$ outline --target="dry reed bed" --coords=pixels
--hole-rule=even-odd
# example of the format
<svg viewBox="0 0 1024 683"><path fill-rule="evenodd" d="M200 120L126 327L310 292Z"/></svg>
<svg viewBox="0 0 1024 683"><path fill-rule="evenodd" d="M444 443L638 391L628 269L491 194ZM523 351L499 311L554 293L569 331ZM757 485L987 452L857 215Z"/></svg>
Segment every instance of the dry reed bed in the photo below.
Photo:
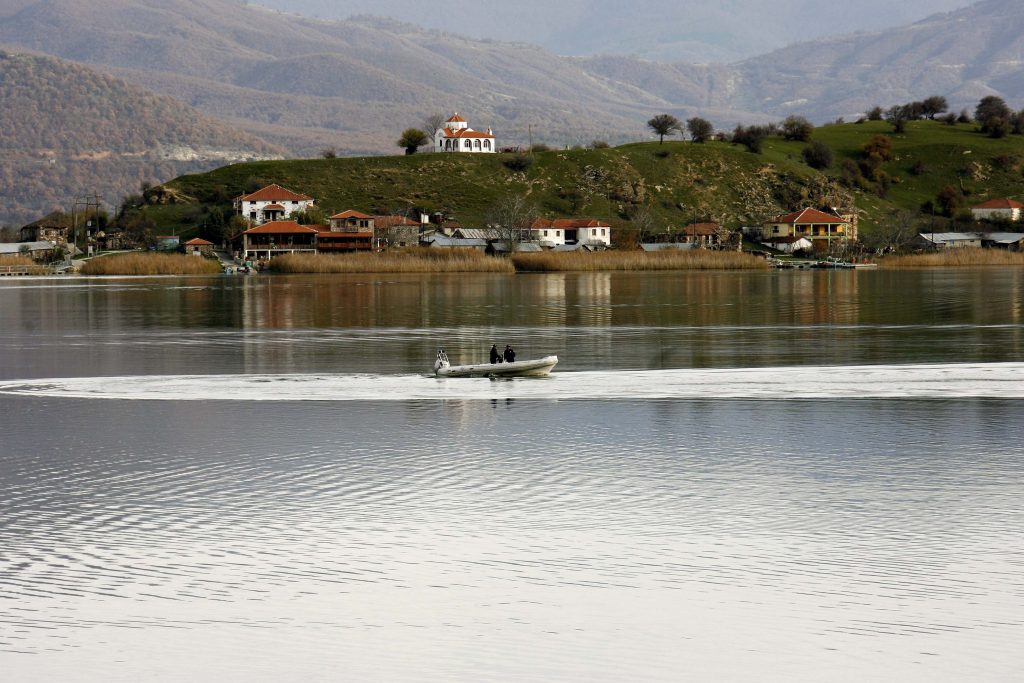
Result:
<svg viewBox="0 0 1024 683"><path fill-rule="evenodd" d="M478 251L465 249L439 250L414 248L406 251L393 251L382 253L357 253L333 255L303 254L287 254L271 259L269 267L271 271L281 273L432 273L455 272L490 272L513 273L513 266L508 260L490 257Z"/></svg>
<svg viewBox="0 0 1024 683"><path fill-rule="evenodd" d="M678 250L667 250L658 252L647 252L631 251L625 252L613 251L593 253L569 252L551 252L513 255L512 259L517 271L524 272L608 271L722 270L744 270L765 269L769 267L765 259L738 252L724 252L701 250L686 251Z"/></svg>
<svg viewBox="0 0 1024 683"><path fill-rule="evenodd" d="M1024 265L1024 253L995 249L967 248L954 248L931 253L900 256L889 256L879 260L879 267L889 269L937 268L946 267L999 266L1019 266Z"/></svg>
<svg viewBox="0 0 1024 683"><path fill-rule="evenodd" d="M0 257L0 266L14 266L18 267L27 266L36 266L37 264L29 257L21 255L4 255Z"/></svg>
<svg viewBox="0 0 1024 683"><path fill-rule="evenodd" d="M81 272L86 275L196 275L221 273L221 267L218 261L184 254L142 253L125 253L92 258L83 265Z"/></svg>

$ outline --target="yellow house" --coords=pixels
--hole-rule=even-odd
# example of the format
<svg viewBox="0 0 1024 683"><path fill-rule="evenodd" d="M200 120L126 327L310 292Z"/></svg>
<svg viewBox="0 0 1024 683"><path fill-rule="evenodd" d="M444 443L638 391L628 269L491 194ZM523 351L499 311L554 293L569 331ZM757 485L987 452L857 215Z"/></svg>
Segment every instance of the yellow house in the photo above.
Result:
<svg viewBox="0 0 1024 683"><path fill-rule="evenodd" d="M816 253L828 253L834 243L844 243L857 240L855 221L808 207L800 211L775 217L762 226L762 238L767 241L788 237L805 238L811 242Z"/></svg>

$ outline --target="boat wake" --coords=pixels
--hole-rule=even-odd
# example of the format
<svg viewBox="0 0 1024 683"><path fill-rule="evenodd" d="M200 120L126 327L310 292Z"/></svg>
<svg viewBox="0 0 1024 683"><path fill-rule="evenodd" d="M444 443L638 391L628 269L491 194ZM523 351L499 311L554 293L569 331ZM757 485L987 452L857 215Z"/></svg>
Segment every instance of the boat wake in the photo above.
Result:
<svg viewBox="0 0 1024 683"><path fill-rule="evenodd" d="M0 381L0 394L28 396L122 400L216 401L369 401L522 399L527 400L570 400L743 399L762 400L809 399L989 398L1024 399L1024 363L891 365L823 367L784 367L741 369L616 370L557 373L548 378L504 380L435 378L431 375L312 374L208 375L99 377Z"/></svg>

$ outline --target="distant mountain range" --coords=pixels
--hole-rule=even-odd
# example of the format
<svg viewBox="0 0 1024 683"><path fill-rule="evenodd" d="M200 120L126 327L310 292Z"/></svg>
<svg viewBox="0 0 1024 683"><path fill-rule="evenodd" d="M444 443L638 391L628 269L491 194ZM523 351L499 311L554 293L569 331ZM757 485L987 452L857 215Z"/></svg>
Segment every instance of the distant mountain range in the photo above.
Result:
<svg viewBox="0 0 1024 683"><path fill-rule="evenodd" d="M797 0L728 0L720 3L703 0L563 0L554 3L547 0L447 0L441 7L426 9L421 0L257 0L254 4L338 21L363 14L396 18L428 28L452 32L474 38L525 42L540 45L550 52L563 56L624 55L665 62L718 63L734 62L795 43L843 33L880 29L907 24L936 12L955 10L970 4L970 0L905 0L897 4L886 0L860 0L844 3Z"/></svg>
<svg viewBox="0 0 1024 683"><path fill-rule="evenodd" d="M127 192L137 191L142 181L160 181L183 173L207 170L230 162L281 157L284 150L200 113L170 97L153 94L112 77L72 63L48 57L0 52L0 222L29 221L51 210L67 208L72 199L97 193L113 203Z"/></svg>
<svg viewBox="0 0 1024 683"><path fill-rule="evenodd" d="M1016 0L989 0L901 28L800 43L751 59L725 65L662 63L621 56L562 57L530 44L476 40L389 20L362 18L345 21L316 20L224 0L0 0L0 45L76 61L181 102L292 155L312 156L331 146L341 154L398 152L395 141L404 127L421 125L425 115L459 110L475 128L494 127L501 145L526 143L528 139L558 145L585 144L597 138L615 142L647 138L644 122L655 113L668 112L683 118L700 114L722 128L799 113L820 121L936 94L947 96L954 108L973 106L982 95L999 94L1018 107L1024 97L1024 4ZM579 0L572 7L598 7L598 3Z"/></svg>

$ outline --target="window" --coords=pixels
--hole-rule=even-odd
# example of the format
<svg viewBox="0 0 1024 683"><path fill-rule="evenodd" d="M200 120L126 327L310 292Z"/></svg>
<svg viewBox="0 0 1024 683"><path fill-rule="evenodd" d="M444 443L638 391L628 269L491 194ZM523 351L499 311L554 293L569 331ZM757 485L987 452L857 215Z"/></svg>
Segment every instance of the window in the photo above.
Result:
<svg viewBox="0 0 1024 683"><path fill-rule="evenodd" d="M490 140L484 140L483 143L483 148L487 150L490 150L491 146Z"/></svg>
<svg viewBox="0 0 1024 683"><path fill-rule="evenodd" d="M465 142L465 146L467 149L471 149L472 144L470 140L466 140Z"/></svg>
<svg viewBox="0 0 1024 683"><path fill-rule="evenodd" d="M547 237L548 235L548 230L544 230L543 233L544 237Z"/></svg>
<svg viewBox="0 0 1024 683"><path fill-rule="evenodd" d="M607 229L603 228L601 230L601 236L605 236L606 234L606 230Z"/></svg>
<svg viewBox="0 0 1024 683"><path fill-rule="evenodd" d="M481 141L478 139L474 141L474 145L477 150L481 149Z"/></svg>

